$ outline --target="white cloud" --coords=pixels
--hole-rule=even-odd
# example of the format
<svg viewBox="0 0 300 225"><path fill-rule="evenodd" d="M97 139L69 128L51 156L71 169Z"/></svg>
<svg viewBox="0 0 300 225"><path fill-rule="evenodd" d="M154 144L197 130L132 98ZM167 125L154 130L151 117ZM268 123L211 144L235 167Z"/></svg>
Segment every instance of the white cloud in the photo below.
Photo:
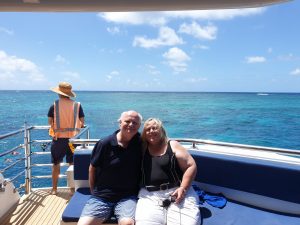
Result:
<svg viewBox="0 0 300 225"><path fill-rule="evenodd" d="M81 88L86 87L88 87L89 82L87 80L83 79L83 78L80 74L80 73L72 71L63 71L65 72L61 72L62 76L63 76L62 80L65 81L66 81L73 84L77 86L80 86Z"/></svg>
<svg viewBox="0 0 300 225"><path fill-rule="evenodd" d="M64 64L69 62L64 58L64 57L59 54L57 56L56 54L55 61L56 62Z"/></svg>
<svg viewBox="0 0 300 225"><path fill-rule="evenodd" d="M0 33L4 33L8 35L14 35L14 31L12 30L10 30L4 27L0 27Z"/></svg>
<svg viewBox="0 0 300 225"><path fill-rule="evenodd" d="M113 35L119 34L120 32L120 28L115 26L113 27L109 27L108 26L107 31Z"/></svg>
<svg viewBox="0 0 300 225"><path fill-rule="evenodd" d="M196 77L198 78L189 78L184 80L188 83L199 83L205 81L209 80L208 79L203 77L204 78L200 77Z"/></svg>
<svg viewBox="0 0 300 225"><path fill-rule="evenodd" d="M131 87L140 87L142 85L139 81L130 79L127 79L126 82L127 85Z"/></svg>
<svg viewBox="0 0 300 225"><path fill-rule="evenodd" d="M151 75L156 75L160 74L160 72L155 66L148 64L146 66L148 73L153 74Z"/></svg>
<svg viewBox="0 0 300 225"><path fill-rule="evenodd" d="M109 75L108 75L106 77L108 82L109 81L113 78L113 76Z"/></svg>
<svg viewBox="0 0 300 225"><path fill-rule="evenodd" d="M154 26L160 26L166 24L166 18L154 12L107 12L105 13L98 13L98 17L102 18L108 22L111 22L120 24L124 24L139 25L146 24Z"/></svg>
<svg viewBox="0 0 300 225"><path fill-rule="evenodd" d="M65 71L63 73L62 71L62 75L66 78L64 79L68 81L76 80L80 80L80 74L76 72L69 71Z"/></svg>
<svg viewBox="0 0 300 225"><path fill-rule="evenodd" d="M145 37L137 36L135 37L133 42L133 46L139 46L145 48L156 48L162 46L170 46L179 44L183 44L183 40L179 37L177 36L176 32L172 29L168 27L161 27L159 31L159 34L157 38L155 39L149 39Z"/></svg>
<svg viewBox="0 0 300 225"><path fill-rule="evenodd" d="M203 45L194 45L193 48L205 50L208 50L209 48L209 46Z"/></svg>
<svg viewBox="0 0 300 225"><path fill-rule="evenodd" d="M272 51L274 50L270 47L271 48L268 48L267 52L270 53L274 52Z"/></svg>
<svg viewBox="0 0 300 225"><path fill-rule="evenodd" d="M190 60L190 57L182 50L176 47L172 47L174 48L171 48L166 52L163 54L163 57L167 60L167 64L173 69L175 73L185 72L187 68L187 64L186 62Z"/></svg>
<svg viewBox="0 0 300 225"><path fill-rule="evenodd" d="M112 71L107 75L106 76L106 81L109 82L115 77L116 77L121 73L119 71L115 70L113 71Z"/></svg>
<svg viewBox="0 0 300 225"><path fill-rule="evenodd" d="M161 80L156 78L152 80L153 82L152 83L154 84L150 85L153 87L154 86L162 86L162 82L160 81Z"/></svg>
<svg viewBox="0 0 300 225"><path fill-rule="evenodd" d="M288 53L290 54L278 56L278 59L282 61L294 61L299 60L299 57L296 56L292 53Z"/></svg>
<svg viewBox="0 0 300 225"><path fill-rule="evenodd" d="M181 11L175 11L153 12L116 12L98 13L98 16L109 22L124 24L139 25L146 24L154 26L161 26L167 24L169 21L177 19L210 20L208 21L216 20L226 20L233 19L237 17L243 17L261 14L265 11L265 8L248 8L246 9L236 9L214 10L203 10Z"/></svg>
<svg viewBox="0 0 300 225"><path fill-rule="evenodd" d="M10 82L14 82L14 84L16 80L21 80L25 81L29 83L41 82L45 81L45 77L44 76L36 64L27 59L19 58L15 56L10 56L6 54L6 52L0 50L0 78L2 81L2 85L4 81L5 82L9 83ZM21 77L19 78L17 79L17 77Z"/></svg>
<svg viewBox="0 0 300 225"><path fill-rule="evenodd" d="M265 57L259 56L252 56L250 57L246 57L246 62L250 64L253 63L262 63L266 61Z"/></svg>
<svg viewBox="0 0 300 225"><path fill-rule="evenodd" d="M290 72L291 75L300 75L300 68L296 68L296 69Z"/></svg>
<svg viewBox="0 0 300 225"><path fill-rule="evenodd" d="M119 71L113 70L115 71L113 71L109 74L116 76L114 75L119 75L120 74Z"/></svg>
<svg viewBox="0 0 300 225"><path fill-rule="evenodd" d="M263 8L250 8L246 9L233 9L213 10L204 10L182 11L164 12L164 14L169 18L179 19L178 18L184 19L188 18L196 20L211 20L209 21L216 20L226 20L233 19L237 17L242 17L255 15L263 13L266 10Z"/></svg>
<svg viewBox="0 0 300 225"><path fill-rule="evenodd" d="M124 51L124 49L120 48L115 51L119 54L122 54Z"/></svg>
<svg viewBox="0 0 300 225"><path fill-rule="evenodd" d="M217 31L218 30L216 26L212 25L209 25L201 27L198 23L194 22L190 24L183 23L180 27L179 29L179 33L185 33L191 35L197 39L212 40L216 39Z"/></svg>

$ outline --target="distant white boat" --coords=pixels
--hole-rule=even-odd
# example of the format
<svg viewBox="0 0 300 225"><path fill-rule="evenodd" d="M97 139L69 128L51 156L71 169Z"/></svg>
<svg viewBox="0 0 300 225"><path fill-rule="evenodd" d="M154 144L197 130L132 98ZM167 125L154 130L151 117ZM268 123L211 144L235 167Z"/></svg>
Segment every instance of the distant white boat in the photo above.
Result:
<svg viewBox="0 0 300 225"><path fill-rule="evenodd" d="M267 93L257 93L257 95L264 96L270 95Z"/></svg>

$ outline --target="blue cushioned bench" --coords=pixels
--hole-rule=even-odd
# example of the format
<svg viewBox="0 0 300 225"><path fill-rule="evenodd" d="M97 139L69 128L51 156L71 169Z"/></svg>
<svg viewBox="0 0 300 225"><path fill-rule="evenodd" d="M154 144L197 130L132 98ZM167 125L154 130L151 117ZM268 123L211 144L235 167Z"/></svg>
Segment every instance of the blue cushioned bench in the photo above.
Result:
<svg viewBox="0 0 300 225"><path fill-rule="evenodd" d="M197 171L196 181L242 191L268 197L290 202L300 204L300 196L299 192L300 188L300 184L299 180L300 174L300 166L296 166L291 164L274 160L263 160L259 159L242 157L230 155L215 154L207 152L197 151L190 151L197 164L198 172Z"/></svg>
<svg viewBox="0 0 300 225"><path fill-rule="evenodd" d="M215 208L205 203L200 208L202 218L201 225L300 225L300 184L299 180L300 174L300 167L290 166L281 162L265 161L226 155L216 154L199 151L190 151L192 155L197 163L198 171L195 183L205 191L213 193L223 193L228 200L227 204L223 209ZM66 223L77 223L84 205L90 195L88 184L88 169L90 161L91 150L75 151L74 158L74 180L76 191L62 215L62 221ZM116 217L113 217L105 223L117 223ZM270 210L273 206L279 210ZM286 209L285 214L279 211Z"/></svg>
<svg viewBox="0 0 300 225"><path fill-rule="evenodd" d="M90 192L89 188L80 188L76 190L76 191L69 202L63 213L62 217L62 221L67 222L78 222L80 216L83 208L86 202L89 198L90 196ZM117 223L117 220L115 216L112 216L110 219L105 222L105 224L110 223Z"/></svg>
<svg viewBox="0 0 300 225"><path fill-rule="evenodd" d="M282 162L247 158L230 155L216 154L208 152L198 151L189 151L197 163L198 173L197 171L196 183L206 191L217 193L221 193L226 196L228 201L225 207L221 209L213 207L205 203L200 207L203 225L296 225L300 225L300 184L299 180L300 174L300 166L296 166ZM272 210L273 208L278 210Z"/></svg>
<svg viewBox="0 0 300 225"><path fill-rule="evenodd" d="M200 210L202 218L201 225L300 225L300 216L298 215L284 214L255 207L238 202L233 201L229 199L225 207L221 209L213 207L205 203L205 204L200 207Z"/></svg>

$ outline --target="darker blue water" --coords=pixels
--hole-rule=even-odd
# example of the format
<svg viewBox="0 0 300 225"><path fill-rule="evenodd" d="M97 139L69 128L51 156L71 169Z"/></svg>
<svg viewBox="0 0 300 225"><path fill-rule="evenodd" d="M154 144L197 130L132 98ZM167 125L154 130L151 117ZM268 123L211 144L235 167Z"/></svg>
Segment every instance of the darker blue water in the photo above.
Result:
<svg viewBox="0 0 300 225"><path fill-rule="evenodd" d="M212 140L264 146L295 149L300 149L300 94L291 94L271 93L267 95L259 95L255 93L155 93L133 92L92 92L78 91L76 100L81 102L86 116L86 124L90 126L91 138L101 138L113 132L118 126L117 120L122 111L133 109L139 111L145 119L152 117L158 117L163 121L170 137L191 138L208 139ZM0 91L0 134L2 134L21 128L26 120L29 125L47 125L47 110L56 98L56 94L49 91ZM0 153L22 142L24 137L20 134L19 137L5 141L0 141ZM3 157L0 161L0 169L4 168L9 161L13 161L21 155ZM50 163L50 155L33 157L33 161L41 163ZM33 138L44 139L48 138L46 131L33 133ZM36 169L33 173L40 174L42 169L47 174L51 174L50 167ZM41 145L34 145L31 151L41 151ZM10 176L16 171L10 170L6 176Z"/></svg>

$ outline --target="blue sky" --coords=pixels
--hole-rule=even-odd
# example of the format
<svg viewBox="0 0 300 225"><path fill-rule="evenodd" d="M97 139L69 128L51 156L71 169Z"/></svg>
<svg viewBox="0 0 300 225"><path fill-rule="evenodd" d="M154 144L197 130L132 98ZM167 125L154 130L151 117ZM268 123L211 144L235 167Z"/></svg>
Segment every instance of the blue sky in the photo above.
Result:
<svg viewBox="0 0 300 225"><path fill-rule="evenodd" d="M57 85L59 81L69 81L75 90L124 91L170 91L271 92L300 92L300 5L299 0L262 8L223 10L171 12L89 13L0 13L0 90L46 90Z"/></svg>

